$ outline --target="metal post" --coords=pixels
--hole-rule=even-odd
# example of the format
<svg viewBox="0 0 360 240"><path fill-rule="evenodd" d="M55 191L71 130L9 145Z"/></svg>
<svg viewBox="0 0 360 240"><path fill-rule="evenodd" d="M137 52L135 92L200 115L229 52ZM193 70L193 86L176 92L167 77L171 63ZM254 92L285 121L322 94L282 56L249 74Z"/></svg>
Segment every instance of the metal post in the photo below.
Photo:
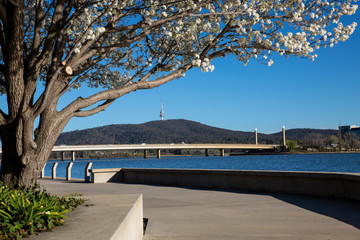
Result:
<svg viewBox="0 0 360 240"><path fill-rule="evenodd" d="M93 163L92 162L88 162L85 169L85 182L89 183L91 179L90 178L90 174L89 169L91 169Z"/></svg>
<svg viewBox="0 0 360 240"><path fill-rule="evenodd" d="M69 180L67 181L71 180L71 171L73 164L73 162L69 162L66 170L66 180Z"/></svg>
<svg viewBox="0 0 360 240"><path fill-rule="evenodd" d="M61 152L62 158L61 160L64 161L65 159L65 152Z"/></svg>
<svg viewBox="0 0 360 240"><path fill-rule="evenodd" d="M56 169L58 165L58 164L56 161L53 165L52 170L52 179L56 179Z"/></svg>
<svg viewBox="0 0 360 240"><path fill-rule="evenodd" d="M159 160L161 156L161 152L160 149L157 149L157 157Z"/></svg>
<svg viewBox="0 0 360 240"><path fill-rule="evenodd" d="M258 145L258 137L257 128L255 128L255 144Z"/></svg>
<svg viewBox="0 0 360 240"><path fill-rule="evenodd" d="M72 156L71 161L75 161L75 151L72 151Z"/></svg>
<svg viewBox="0 0 360 240"><path fill-rule="evenodd" d="M286 146L286 142L285 131L285 127L284 125L282 129L283 135L283 146Z"/></svg>

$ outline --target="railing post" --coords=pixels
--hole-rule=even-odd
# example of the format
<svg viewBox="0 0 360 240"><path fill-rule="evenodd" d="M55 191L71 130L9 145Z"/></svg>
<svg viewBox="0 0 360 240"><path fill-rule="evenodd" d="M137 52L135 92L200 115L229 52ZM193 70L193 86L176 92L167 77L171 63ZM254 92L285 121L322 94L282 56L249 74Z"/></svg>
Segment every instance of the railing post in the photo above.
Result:
<svg viewBox="0 0 360 240"><path fill-rule="evenodd" d="M65 152L61 152L61 160L64 161L65 159Z"/></svg>
<svg viewBox="0 0 360 240"><path fill-rule="evenodd" d="M159 160L161 156L161 152L160 149L157 149L157 157Z"/></svg>
<svg viewBox="0 0 360 240"><path fill-rule="evenodd" d="M58 164L56 161L53 165L52 170L52 179L56 179L56 169L58 165Z"/></svg>
<svg viewBox="0 0 360 240"><path fill-rule="evenodd" d="M72 151L72 156L71 161L75 161L75 151Z"/></svg>
<svg viewBox="0 0 360 240"><path fill-rule="evenodd" d="M45 165L42 169L40 173L40 178L44 178L45 174L44 174L46 163Z"/></svg>
<svg viewBox="0 0 360 240"><path fill-rule="evenodd" d="M66 173L66 179L67 181L71 180L71 171L73 164L73 162L69 162L67 166Z"/></svg>
<svg viewBox="0 0 360 240"><path fill-rule="evenodd" d="M90 182L90 174L89 169L91 169L93 163L92 162L88 162L85 168L85 182L88 183Z"/></svg>

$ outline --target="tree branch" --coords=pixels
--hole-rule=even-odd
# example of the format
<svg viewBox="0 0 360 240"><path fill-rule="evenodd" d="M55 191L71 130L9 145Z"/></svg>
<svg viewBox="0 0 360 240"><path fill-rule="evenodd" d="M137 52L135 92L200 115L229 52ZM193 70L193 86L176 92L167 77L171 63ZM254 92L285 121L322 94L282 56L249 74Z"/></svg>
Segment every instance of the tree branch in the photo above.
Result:
<svg viewBox="0 0 360 240"><path fill-rule="evenodd" d="M3 50L3 49L5 46L5 37L4 33L5 29L4 23L5 24L4 20L0 19L0 45L2 48L2 52ZM1 9L1 3L0 6L0 15L2 10Z"/></svg>
<svg viewBox="0 0 360 240"><path fill-rule="evenodd" d="M109 99L104 103L90 110L80 110L76 111L73 115L73 117L85 117L93 115L105 110L106 108L112 104L115 100L116 99Z"/></svg>
<svg viewBox="0 0 360 240"><path fill-rule="evenodd" d="M79 98L75 100L61 111L60 114L62 118L66 119L74 114L80 110L91 106L101 101L105 101L118 98L131 92L142 89L149 89L154 88L173 80L182 76L183 73L191 69L192 67L191 63L186 65L165 76L161 77L156 80L152 81L137 82L132 84L127 85L120 89L112 89L103 91L86 98Z"/></svg>
<svg viewBox="0 0 360 240"><path fill-rule="evenodd" d="M227 32L231 29L231 25L233 20L231 20L233 19L229 20L225 27L223 29L209 45L204 49L200 55L202 57L206 56L209 51L216 45Z"/></svg>
<svg viewBox="0 0 360 240"><path fill-rule="evenodd" d="M4 80L0 78L0 85L4 87L5 88L7 88L5 80Z"/></svg>
<svg viewBox="0 0 360 240"><path fill-rule="evenodd" d="M0 72L5 75L5 70L6 72L5 66L2 64L0 64Z"/></svg>
<svg viewBox="0 0 360 240"><path fill-rule="evenodd" d="M168 17L149 24L144 21L141 21L137 23L132 25L115 28L111 28L111 30L107 30L103 35L110 33L119 32L134 32L139 29L144 30L139 34L131 38L125 38L125 36L132 34L126 33L123 38L119 42L109 46L97 47L98 48L89 49L89 47L95 43L95 40L90 41L82 47L80 53L74 57L70 57L74 50L74 48L70 51L64 61L74 68L78 65L88 60L96 54L110 52L120 48L129 46L133 43L139 41L147 36L154 29L174 20L185 17L190 15L190 14L193 9L184 12L178 13L173 16ZM196 9L202 8L201 7L206 4L206 1L198 5ZM83 36L84 37L86 32L85 32Z"/></svg>
<svg viewBox="0 0 360 240"><path fill-rule="evenodd" d="M62 13L62 15L57 22L57 25L61 25L61 27L58 26L58 37L54 47L53 48L52 52L56 51L55 54L52 54L53 58L52 61L53 71L48 72L48 80L46 81L46 85L45 90L34 105L33 110L34 108L35 116L40 115L45 108L49 100L49 96L53 89L54 84L58 79L62 70L65 68L58 65L61 60L61 56L64 51L63 47L65 46L66 42L63 31L60 30L66 25L68 19L67 18L71 11L72 7L76 1L70 0ZM38 70L41 69L42 64L46 63L46 59L42 58L40 62L39 60L37 63ZM49 34L46 41L49 41ZM55 18L53 17L53 23ZM55 37L53 43L53 45L55 41ZM44 49L42 53L44 53ZM49 31L50 32L51 28Z"/></svg>
<svg viewBox="0 0 360 240"><path fill-rule="evenodd" d="M41 26L44 19L45 14L44 13L44 9L42 5L42 1L37 0L36 5L36 15L34 31L34 36L31 53L30 56L30 62L32 62L32 60L36 55L37 57L40 47L40 39L41 31L42 27Z"/></svg>
<svg viewBox="0 0 360 240"><path fill-rule="evenodd" d="M4 2L4 0L0 0L0 19L5 25L6 23L6 12Z"/></svg>
<svg viewBox="0 0 360 240"><path fill-rule="evenodd" d="M7 120L7 115L0 109L0 126L4 125L8 122L7 121L6 118Z"/></svg>
<svg viewBox="0 0 360 240"><path fill-rule="evenodd" d="M44 110L49 100L49 96L51 92L52 90L53 92L53 87L55 84L55 82L60 74L62 68L59 68L54 74L51 78L51 79L47 81L44 92L42 94L36 102L33 107L35 117L39 116Z"/></svg>
<svg viewBox="0 0 360 240"><path fill-rule="evenodd" d="M57 0L57 4L55 7L51 25L49 29L48 34L46 38L44 43L43 48L39 56L36 57L33 62L29 63L33 70L34 69L41 69L44 64L48 61L51 56L51 54L54 50L54 42L60 31L61 20L64 18L63 13L64 3L65 5L66 0L59 0L58 2Z"/></svg>

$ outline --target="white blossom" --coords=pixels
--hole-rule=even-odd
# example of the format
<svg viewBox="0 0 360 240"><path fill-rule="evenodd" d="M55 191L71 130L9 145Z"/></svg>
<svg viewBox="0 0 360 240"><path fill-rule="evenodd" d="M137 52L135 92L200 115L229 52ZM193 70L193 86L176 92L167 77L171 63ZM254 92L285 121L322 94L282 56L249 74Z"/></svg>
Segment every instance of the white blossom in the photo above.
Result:
<svg viewBox="0 0 360 240"><path fill-rule="evenodd" d="M140 81L149 73L148 82L167 75L188 65L199 68L204 72L210 72L214 70L212 59L228 55L233 55L246 66L252 58L271 67L274 62L271 55L289 56L294 55L314 60L316 56L315 51L322 47L328 46L332 47L341 41L346 41L353 33L357 24L344 25L341 20L344 15L354 15L358 8L351 0L330 1L326 0L293 1L263 0L242 1L238 0L200 1L187 0L177 1L165 1L152 0L146 1L91 0L87 1L75 1L77 7L72 9L61 33L66 41L60 60L72 64L73 71L81 73L77 76L77 87L84 83L91 87L120 88L130 82ZM35 25L36 0L28 0L26 4L27 11L25 16L26 20L26 44L31 46L33 39L32 31ZM43 30L40 41L44 43L51 25L54 8L50 1L43 1L46 14L42 20ZM46 66L41 74L46 79Z"/></svg>

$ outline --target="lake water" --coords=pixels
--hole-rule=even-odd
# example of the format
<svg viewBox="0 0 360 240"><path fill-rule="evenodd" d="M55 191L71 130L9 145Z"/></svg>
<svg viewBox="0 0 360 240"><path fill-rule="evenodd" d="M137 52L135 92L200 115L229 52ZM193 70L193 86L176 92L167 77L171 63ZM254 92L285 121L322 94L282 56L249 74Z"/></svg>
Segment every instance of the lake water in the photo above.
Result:
<svg viewBox="0 0 360 240"><path fill-rule="evenodd" d="M222 157L218 156L212 156L208 157L202 156L185 156L163 157L161 159L153 158L127 158L105 159L80 159L75 161L72 170L72 178L84 178L84 170L88 161L93 163L92 169L109 168L160 168L183 169L217 169L240 170L264 170L287 171L311 171L334 172L351 172L360 173L360 153L348 153L346 154L314 154L292 155L253 155L231 156ZM66 177L66 170L69 160L65 161L58 161L57 177ZM54 160L49 160L45 168L45 176L51 176L51 170Z"/></svg>

